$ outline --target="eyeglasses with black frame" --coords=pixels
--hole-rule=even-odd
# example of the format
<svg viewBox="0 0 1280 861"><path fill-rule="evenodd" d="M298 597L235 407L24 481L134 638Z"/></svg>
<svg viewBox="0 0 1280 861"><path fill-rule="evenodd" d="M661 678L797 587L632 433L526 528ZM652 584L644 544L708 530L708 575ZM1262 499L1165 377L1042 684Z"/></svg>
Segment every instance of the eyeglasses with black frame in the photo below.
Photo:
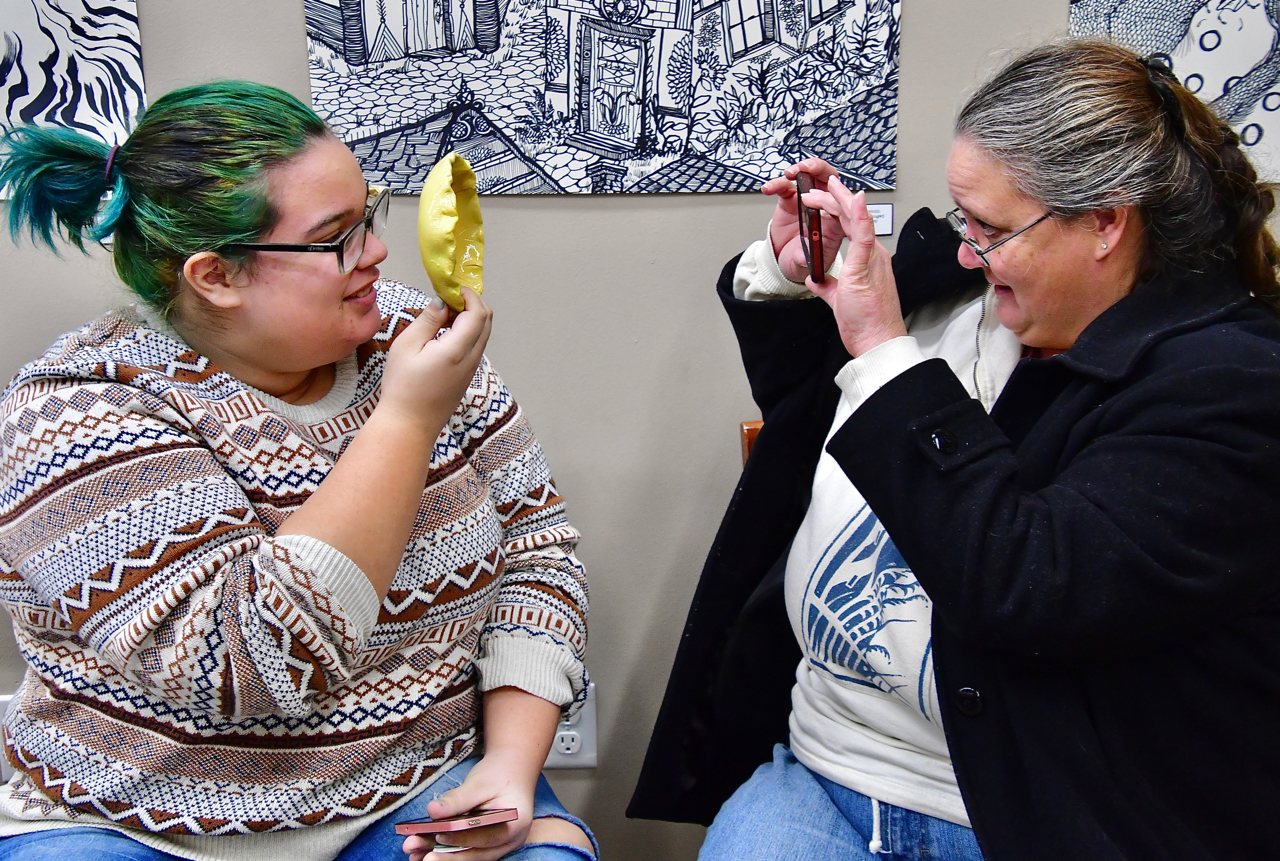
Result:
<svg viewBox="0 0 1280 861"><path fill-rule="evenodd" d="M991 264L986 255L1012 239L1025 232L1050 217L1052 213L1047 212L1033 222L984 248L978 245L977 240L968 234L967 218L963 215L961 208L958 207L947 213L946 219L951 228L957 233L965 244L969 246L982 261L984 266L990 267Z"/></svg>
<svg viewBox="0 0 1280 861"><path fill-rule="evenodd" d="M301 244L275 243L231 243L221 247L225 249L335 253L338 257L339 271L343 274L351 272L362 255L367 235L380 236L385 226L389 209L390 191L388 186L369 185L364 217L333 242Z"/></svg>

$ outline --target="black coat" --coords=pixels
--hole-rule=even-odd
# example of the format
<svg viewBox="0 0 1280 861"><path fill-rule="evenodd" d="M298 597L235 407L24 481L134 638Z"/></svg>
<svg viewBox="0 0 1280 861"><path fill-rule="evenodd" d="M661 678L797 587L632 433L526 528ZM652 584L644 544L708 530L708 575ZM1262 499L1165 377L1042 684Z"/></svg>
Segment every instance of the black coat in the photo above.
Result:
<svg viewBox="0 0 1280 861"><path fill-rule="evenodd" d="M961 790L984 853L991 861L1034 859L1259 859L1276 857L1270 817L1280 810L1280 576L1274 573L1280 558L1280 324L1229 274L1159 279L1141 287L1099 317L1064 355L1019 363L990 417L969 397L942 361L926 361L888 383L857 410L827 446L870 504L934 602L933 647L943 721Z"/></svg>
<svg viewBox="0 0 1280 861"><path fill-rule="evenodd" d="M1262 859L1280 857L1272 829L1280 798L1280 323L1230 274L1158 279L1136 290L1093 321L1070 350L1054 359L1020 362L989 417L941 361L926 362L899 376L866 400L827 447L865 497L934 603L933 646L942 717L959 784L980 842L988 859Z"/></svg>
<svg viewBox="0 0 1280 861"><path fill-rule="evenodd" d="M787 743L790 693L801 654L787 619L781 586L785 554L804 516L821 447L831 425L840 393L833 376L849 360L828 307L819 300L763 302L736 301L731 290L737 257L722 272L717 289L737 335L752 394L765 421L704 565L637 787L627 816L709 824L725 799L762 763L769 760L774 743ZM960 268L955 257L960 241L945 223L923 208L904 224L893 263L904 313L942 296L971 289L984 282L980 272Z"/></svg>

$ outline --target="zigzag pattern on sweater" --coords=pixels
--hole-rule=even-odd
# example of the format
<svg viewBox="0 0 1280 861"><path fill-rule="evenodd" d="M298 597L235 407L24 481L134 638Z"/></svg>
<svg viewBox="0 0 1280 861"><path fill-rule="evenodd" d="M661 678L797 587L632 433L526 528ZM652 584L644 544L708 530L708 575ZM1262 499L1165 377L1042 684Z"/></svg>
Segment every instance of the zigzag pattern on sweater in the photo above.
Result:
<svg viewBox="0 0 1280 861"><path fill-rule="evenodd" d="M42 359L21 370L3 395L0 431L0 601L11 615L28 671L18 704L5 721L5 755L23 776L0 801L11 816L73 819L89 813L135 829L184 834L259 833L314 825L379 810L475 750L479 701L477 660L495 637L552 644L571 657L570 685L578 699L585 695L586 583L572 549L577 541L530 426L486 359L434 446L429 476L405 555L371 631L362 632L310 562L273 538L277 527L316 489L376 406L387 347L427 301L417 292L385 280L378 285L383 328L357 352L355 394L345 409L308 425L283 414L192 349L127 312L114 312L58 340Z"/></svg>

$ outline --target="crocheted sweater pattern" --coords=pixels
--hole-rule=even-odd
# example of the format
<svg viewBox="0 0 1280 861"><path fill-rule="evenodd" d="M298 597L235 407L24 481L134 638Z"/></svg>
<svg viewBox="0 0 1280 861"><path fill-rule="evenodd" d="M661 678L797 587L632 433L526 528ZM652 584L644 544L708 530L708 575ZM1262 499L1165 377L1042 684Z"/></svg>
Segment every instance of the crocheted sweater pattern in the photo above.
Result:
<svg viewBox="0 0 1280 861"><path fill-rule="evenodd" d="M383 326L356 354L357 383L349 408L323 421L303 425L270 409L262 398L181 342L119 310L61 337L41 359L23 368L4 392L0 419L0 593L28 667L20 695L4 720L4 752L23 782L13 792L38 814L65 819L90 814L146 831L206 835L271 832L361 816L385 807L476 750L480 691L511 683L563 704L585 698L586 584L562 501L525 417L486 358L434 446L429 476L408 546L389 593L365 623L340 602L333 575L274 532L323 480L377 403L386 349L427 303L425 296L393 281L378 284Z"/></svg>

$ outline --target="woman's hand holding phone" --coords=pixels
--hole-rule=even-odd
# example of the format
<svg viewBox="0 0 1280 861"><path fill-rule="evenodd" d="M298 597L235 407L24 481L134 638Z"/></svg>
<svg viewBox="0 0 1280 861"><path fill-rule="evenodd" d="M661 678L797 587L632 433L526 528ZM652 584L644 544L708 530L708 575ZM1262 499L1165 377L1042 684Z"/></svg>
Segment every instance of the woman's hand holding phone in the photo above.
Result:
<svg viewBox="0 0 1280 861"><path fill-rule="evenodd" d="M524 844L532 823L533 797L538 771L529 779L523 763L509 762L499 751L482 758L470 771L462 784L429 804L428 813L435 821L461 816L479 808L490 809L515 808L518 816L506 821L458 830L408 836L403 848L411 861L427 861L434 857L443 857L443 853L433 854L436 845L471 849L460 856L477 861L491 861L518 849Z"/></svg>
<svg viewBox="0 0 1280 861"><path fill-rule="evenodd" d="M845 347L855 358L890 340L907 334L900 306L889 252L876 240L873 221L868 211L864 192L852 192L833 176L825 191L814 191L808 196L813 206L822 209L827 217L823 222L824 230L829 219L838 223L850 242L847 255L836 277L819 284L810 283L810 289L831 306Z"/></svg>
<svg viewBox="0 0 1280 861"><path fill-rule="evenodd" d="M783 176L769 180L762 187L762 192L778 198L770 229L770 237L774 254L784 277L799 284L810 280L809 266L803 244L799 225L800 205L796 182L802 172L809 176L815 190L825 191L829 180L838 174L833 167L821 159L810 158L785 168ZM820 229L822 238L820 256L824 266L833 261L845 236L838 221L822 213L820 217Z"/></svg>
<svg viewBox="0 0 1280 861"><path fill-rule="evenodd" d="M573 823L554 817L532 820L533 804L537 783L560 717L560 707L517 688L504 686L485 692L483 711L485 753L458 785L428 804L427 813L434 821L459 816L478 809L516 808L518 815L513 820L446 833L410 835L402 846L410 861L429 861L436 845L467 847L456 857L470 861L493 861L522 847L527 841L564 843L592 848L586 834Z"/></svg>

